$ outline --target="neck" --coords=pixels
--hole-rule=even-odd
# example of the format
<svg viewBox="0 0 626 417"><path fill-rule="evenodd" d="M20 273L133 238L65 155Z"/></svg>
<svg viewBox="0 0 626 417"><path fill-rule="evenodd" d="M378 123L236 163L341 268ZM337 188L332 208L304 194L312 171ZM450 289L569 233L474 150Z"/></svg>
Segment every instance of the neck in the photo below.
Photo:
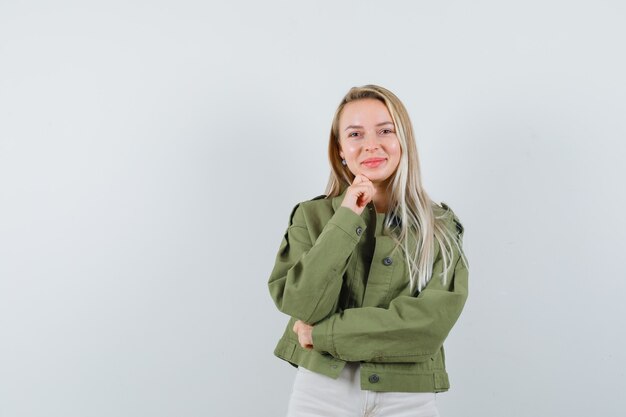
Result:
<svg viewBox="0 0 626 417"><path fill-rule="evenodd" d="M373 202L378 213L384 213L387 211L389 203L389 194L387 186L387 183L374 183L375 189L376 187L376 192L373 199Z"/></svg>

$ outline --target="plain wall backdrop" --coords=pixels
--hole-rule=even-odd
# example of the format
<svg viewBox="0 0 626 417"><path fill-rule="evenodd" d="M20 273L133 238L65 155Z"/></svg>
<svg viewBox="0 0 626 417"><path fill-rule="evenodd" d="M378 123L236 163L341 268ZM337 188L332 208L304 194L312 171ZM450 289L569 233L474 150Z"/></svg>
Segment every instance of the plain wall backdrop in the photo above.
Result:
<svg viewBox="0 0 626 417"><path fill-rule="evenodd" d="M338 102L351 86L375 83L393 90L408 107L417 133L424 185L433 199L450 204L465 226L465 249L470 262L470 296L464 312L445 344L452 391L437 396L442 417L621 416L626 408L625 278L623 256L625 236L626 80L626 8L622 1L393 1L80 1L0 1L0 417L76 417L283 416L296 370L272 354L288 318L275 309L266 284L293 205L324 193L329 170L325 152L331 119Z"/></svg>

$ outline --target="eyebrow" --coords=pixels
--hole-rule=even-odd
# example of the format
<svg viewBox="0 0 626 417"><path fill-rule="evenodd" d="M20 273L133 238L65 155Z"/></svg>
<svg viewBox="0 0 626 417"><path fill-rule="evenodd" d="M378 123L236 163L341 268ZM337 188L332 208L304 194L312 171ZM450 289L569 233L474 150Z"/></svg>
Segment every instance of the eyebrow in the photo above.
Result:
<svg viewBox="0 0 626 417"><path fill-rule="evenodd" d="M349 129L356 129L363 128L363 126L359 125L350 125L346 127L345 131ZM382 122L376 125L376 127L377 127L390 124L393 125L393 122L387 121L386 122Z"/></svg>

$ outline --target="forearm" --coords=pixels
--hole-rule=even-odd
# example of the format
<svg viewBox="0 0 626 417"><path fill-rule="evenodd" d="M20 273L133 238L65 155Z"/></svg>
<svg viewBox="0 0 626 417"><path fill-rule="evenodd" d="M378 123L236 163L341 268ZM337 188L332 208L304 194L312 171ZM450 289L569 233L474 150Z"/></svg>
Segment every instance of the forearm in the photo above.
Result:
<svg viewBox="0 0 626 417"><path fill-rule="evenodd" d="M393 300L388 308L368 307L349 309L331 316L315 325L313 329L313 345L315 350L326 352L339 359L351 361L384 362L419 362L427 360L438 351L460 315L467 297L467 269L462 265L456 268L454 275L454 284L448 289L425 289L418 297L402 296Z"/></svg>
<svg viewBox="0 0 626 417"><path fill-rule="evenodd" d="M339 208L325 226L322 232L312 245L303 219L297 217L302 214L297 212L294 216L294 223L290 226L277 255L275 264L268 283L271 296L279 310L306 323L315 323L331 315L336 311L345 271L350 257L366 226L362 218L347 208Z"/></svg>

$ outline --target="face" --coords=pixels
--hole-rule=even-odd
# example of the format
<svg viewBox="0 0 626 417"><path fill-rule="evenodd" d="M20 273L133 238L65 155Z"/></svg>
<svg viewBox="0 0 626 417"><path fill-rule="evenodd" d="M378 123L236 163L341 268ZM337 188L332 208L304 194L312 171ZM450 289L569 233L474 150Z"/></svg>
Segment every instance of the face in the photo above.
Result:
<svg viewBox="0 0 626 417"><path fill-rule="evenodd" d="M391 116L385 104L377 99L363 99L350 102L344 106L339 119L340 157L346 160L348 169L355 175L362 174L375 184L381 184L387 181L394 173L399 164L401 153L401 148Z"/></svg>

